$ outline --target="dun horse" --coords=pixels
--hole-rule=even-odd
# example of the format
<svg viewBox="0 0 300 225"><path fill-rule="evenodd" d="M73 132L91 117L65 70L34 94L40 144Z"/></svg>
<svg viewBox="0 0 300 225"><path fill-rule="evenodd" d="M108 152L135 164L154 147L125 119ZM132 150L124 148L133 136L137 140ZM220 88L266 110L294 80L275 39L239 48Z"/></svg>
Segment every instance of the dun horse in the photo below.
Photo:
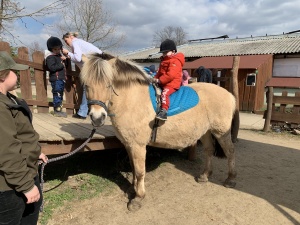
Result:
<svg viewBox="0 0 300 225"><path fill-rule="evenodd" d="M145 167L146 149L146 145L164 148L175 149L182 149L186 147L194 145L200 139L204 148L206 161L204 171L200 176L198 180L203 182L207 182L209 177L212 173L212 158L214 155L215 147L220 146L228 160L228 176L224 184L227 188L235 185L234 178L236 177L234 148L231 137L231 129L233 118L235 111L235 99L233 95L223 88L213 84L203 83L194 83L189 85L196 91L200 99L199 103L194 107L174 116L169 116L167 122L160 122L155 141L151 141L151 135L156 113L152 106L149 94L149 87L150 83L149 78L141 68L136 64L130 61L121 59L105 53L90 55L84 64L81 78L84 85L86 85L87 96L90 106L90 117L94 126L102 126L109 115L112 123L115 128L117 138L123 143L128 153L133 172L133 178L132 182L135 192L135 197L128 202L128 210L136 210L140 208L142 200L145 196L145 189L144 180L146 172ZM220 145L215 145L214 139Z"/></svg>

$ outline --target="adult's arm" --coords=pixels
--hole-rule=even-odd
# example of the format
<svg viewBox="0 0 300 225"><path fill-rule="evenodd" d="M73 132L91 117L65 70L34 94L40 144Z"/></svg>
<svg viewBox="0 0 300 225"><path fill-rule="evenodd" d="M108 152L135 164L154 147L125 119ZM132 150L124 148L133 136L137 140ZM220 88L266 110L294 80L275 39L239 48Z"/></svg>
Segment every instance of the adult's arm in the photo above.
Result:
<svg viewBox="0 0 300 225"><path fill-rule="evenodd" d="M81 49L78 43L77 42L73 42L73 54L72 52L68 52L68 56L70 57L71 61L76 62L81 62L82 60L82 54L83 54Z"/></svg>

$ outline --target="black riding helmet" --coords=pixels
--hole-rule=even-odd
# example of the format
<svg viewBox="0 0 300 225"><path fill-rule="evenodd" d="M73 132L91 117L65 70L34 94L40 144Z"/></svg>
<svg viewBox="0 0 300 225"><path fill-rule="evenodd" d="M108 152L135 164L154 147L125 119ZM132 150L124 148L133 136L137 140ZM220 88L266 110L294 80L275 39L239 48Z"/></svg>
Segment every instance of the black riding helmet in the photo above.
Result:
<svg viewBox="0 0 300 225"><path fill-rule="evenodd" d="M51 50L55 47L59 47L62 48L63 45L60 39L56 37L51 36L47 41L47 47L49 51L53 51Z"/></svg>
<svg viewBox="0 0 300 225"><path fill-rule="evenodd" d="M167 39L161 43L160 48L160 52L158 53L162 53L168 51L173 51L173 49L176 53L177 51L177 49L174 41L169 39Z"/></svg>

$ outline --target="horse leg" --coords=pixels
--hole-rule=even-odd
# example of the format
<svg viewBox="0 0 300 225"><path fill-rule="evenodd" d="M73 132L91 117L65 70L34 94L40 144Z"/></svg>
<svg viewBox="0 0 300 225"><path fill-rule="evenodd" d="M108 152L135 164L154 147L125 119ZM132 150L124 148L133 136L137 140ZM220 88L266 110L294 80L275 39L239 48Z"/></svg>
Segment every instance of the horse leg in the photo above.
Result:
<svg viewBox="0 0 300 225"><path fill-rule="evenodd" d="M208 131L201 137L200 141L201 140L204 150L205 158L205 167L203 172L197 180L199 182L206 182L208 181L208 177L212 174L212 161L214 150L214 148L212 136L210 131Z"/></svg>
<svg viewBox="0 0 300 225"><path fill-rule="evenodd" d="M145 190L144 181L146 170L145 171L146 150L146 146L142 147L140 146L136 146L138 147L131 147L127 154L129 154L132 161L133 175L133 185L135 192L135 197L129 201L128 205L128 209L131 211L135 211L141 208L141 202L145 196Z"/></svg>
<svg viewBox="0 0 300 225"><path fill-rule="evenodd" d="M228 133L227 134L217 139L223 150L228 160L228 176L224 183L224 186L232 188L235 187L236 183L234 180L236 177L237 173L235 169L235 153L234 146L231 139L231 135L232 134Z"/></svg>
<svg viewBox="0 0 300 225"><path fill-rule="evenodd" d="M188 150L188 160L193 161L197 160L196 159L196 153L197 141L196 143L192 145L187 148Z"/></svg>
<svg viewBox="0 0 300 225"><path fill-rule="evenodd" d="M126 147L126 149L129 159L130 164L132 171L132 183L131 181L132 186L127 191L128 198L130 199L134 198L135 194L134 186L136 182L136 178L135 171L133 164L132 155L130 151L130 150L131 149Z"/></svg>

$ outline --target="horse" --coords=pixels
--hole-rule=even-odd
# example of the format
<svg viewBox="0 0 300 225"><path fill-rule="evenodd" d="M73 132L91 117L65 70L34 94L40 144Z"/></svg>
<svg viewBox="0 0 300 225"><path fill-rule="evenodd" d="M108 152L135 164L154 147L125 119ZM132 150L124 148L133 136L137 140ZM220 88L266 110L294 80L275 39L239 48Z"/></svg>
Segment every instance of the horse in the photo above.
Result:
<svg viewBox="0 0 300 225"><path fill-rule="evenodd" d="M224 182L224 186L229 187L234 187L236 174L234 146L232 141L231 132L233 118L236 111L236 101L234 96L225 89L214 84L206 83L193 83L188 85L195 90L200 98L199 103L192 108L174 116L169 116L167 121L161 121L157 130L157 135L155 141L151 140L152 129L155 122L156 113L152 106L149 94L149 85L151 85L151 81L143 69L135 62L111 55L106 53L98 54L95 53L88 56L85 61L81 73L81 81L86 87L86 93L90 110L89 116L94 127L102 126L107 118L109 116L114 127L116 136L122 143L125 147L128 154L133 176L132 183L135 195L127 204L128 209L132 211L138 210L142 205L142 201L145 196L145 186L144 181L146 173L145 167L146 149L147 145L161 148L174 149L182 149L194 145L200 139L204 148L205 154L205 167L203 173L198 177L198 182L207 182L209 177L212 173L212 159L216 147L220 145L228 160L228 176ZM219 145L215 144L214 138Z"/></svg>

